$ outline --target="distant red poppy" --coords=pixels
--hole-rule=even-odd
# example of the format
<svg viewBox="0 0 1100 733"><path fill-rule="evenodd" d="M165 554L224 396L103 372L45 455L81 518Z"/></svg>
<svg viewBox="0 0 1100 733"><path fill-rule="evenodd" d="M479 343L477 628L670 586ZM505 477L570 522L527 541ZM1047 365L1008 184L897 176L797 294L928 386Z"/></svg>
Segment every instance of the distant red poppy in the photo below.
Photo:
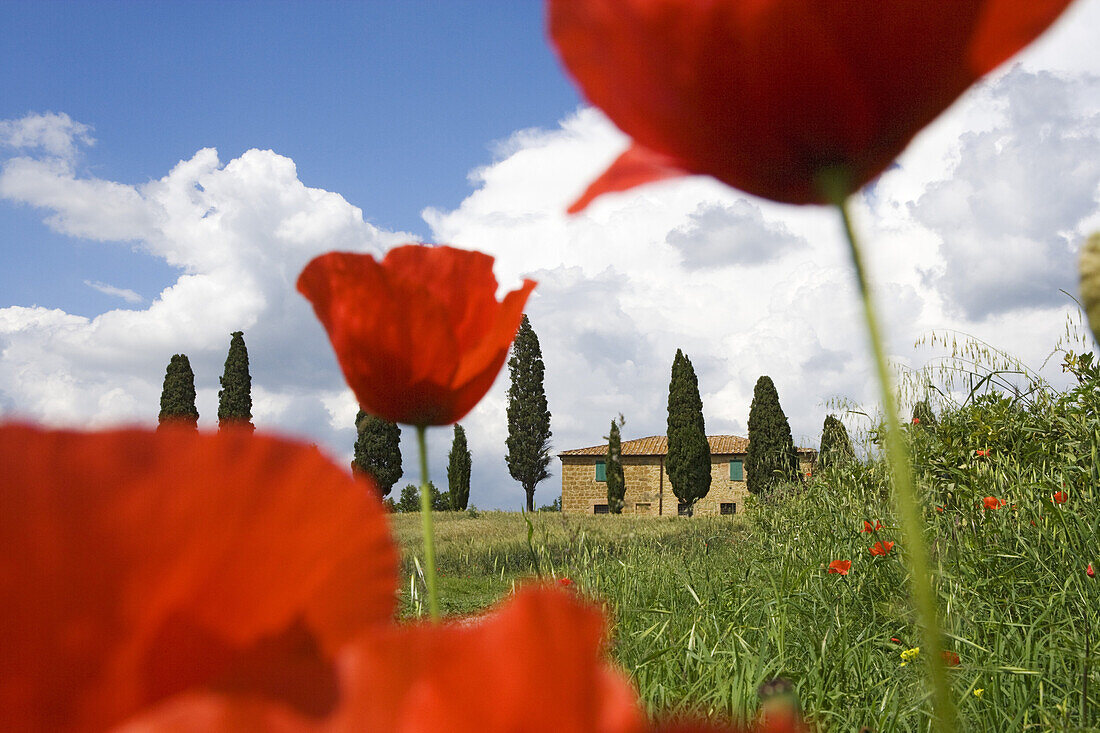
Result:
<svg viewBox="0 0 1100 733"><path fill-rule="evenodd" d="M876 520L875 524L873 525L868 521L864 519L864 527L861 531L861 533L873 533L883 528L880 522Z"/></svg>
<svg viewBox="0 0 1100 733"><path fill-rule="evenodd" d="M558 580L558 584L563 587L570 587L574 585L574 581L567 577L563 577Z"/></svg>
<svg viewBox="0 0 1100 733"><path fill-rule="evenodd" d="M1052 495L1052 502L1056 504L1065 504L1068 500L1068 494L1065 492L1060 490Z"/></svg>
<svg viewBox="0 0 1100 733"><path fill-rule="evenodd" d="M912 424L917 425L921 424L921 420L917 417L913 417L912 420Z"/></svg>
<svg viewBox="0 0 1100 733"><path fill-rule="evenodd" d="M498 303L496 298L497 282L492 272L493 258L483 253L444 246L409 245L392 248L381 262L366 254L331 252L310 261L298 279L298 290L310 300L331 341L345 377L363 410L389 421L415 425L444 425L454 423L467 414L490 388L502 366L521 321L524 305L536 282L529 280Z"/></svg>
<svg viewBox="0 0 1100 733"><path fill-rule="evenodd" d="M948 650L941 651L941 656L946 667L955 667L960 665L960 657L956 652Z"/></svg>
<svg viewBox="0 0 1100 733"><path fill-rule="evenodd" d="M214 434L166 426L157 431L127 430L87 433L7 425L0 427L0 496L5 497L0 519L0 686L5 729L34 731L105 730L163 698L200 685L271 699L311 716L329 712L336 700L335 650L366 627L392 618L398 561L375 489L324 458L315 448L231 426Z"/></svg>
<svg viewBox="0 0 1100 733"><path fill-rule="evenodd" d="M858 189L884 171L920 130L952 104L971 84L1024 47L1056 19L1071 0L1036 0L1009 2L966 0L934 5L916 0L801 3L765 0L747 3L736 0L549 0L549 32L564 63L588 99L633 139L633 144L569 209L577 212L598 195L679 174L706 174L751 194L787 203L828 203L819 185L823 171L842 168L847 178L846 194Z"/></svg>
<svg viewBox="0 0 1100 733"><path fill-rule="evenodd" d="M810 471L806 471L805 473L805 477L809 478L812 476L812 472Z"/></svg>
<svg viewBox="0 0 1100 733"><path fill-rule="evenodd" d="M995 510L1006 505L1005 501L996 497L988 496L983 498L982 504L984 509Z"/></svg>
<svg viewBox="0 0 1100 733"><path fill-rule="evenodd" d="M976 451L976 455L980 457L988 457L990 453L989 450L977 449Z"/></svg>
<svg viewBox="0 0 1100 733"><path fill-rule="evenodd" d="M848 575L851 565L851 561L843 560L833 560L828 566L828 573L833 574Z"/></svg>
<svg viewBox="0 0 1100 733"><path fill-rule="evenodd" d="M885 556L891 551L895 543L891 541L879 541L869 548L869 553L873 556Z"/></svg>
<svg viewBox="0 0 1100 733"><path fill-rule="evenodd" d="M902 641L897 637L891 637L890 641L897 644L902 644Z"/></svg>
<svg viewBox="0 0 1100 733"><path fill-rule="evenodd" d="M938 513L942 513L946 510L944 506L936 506L935 509Z"/></svg>
<svg viewBox="0 0 1100 733"><path fill-rule="evenodd" d="M1091 561L1086 568L1086 575L1089 577L1095 577L1095 572Z"/></svg>

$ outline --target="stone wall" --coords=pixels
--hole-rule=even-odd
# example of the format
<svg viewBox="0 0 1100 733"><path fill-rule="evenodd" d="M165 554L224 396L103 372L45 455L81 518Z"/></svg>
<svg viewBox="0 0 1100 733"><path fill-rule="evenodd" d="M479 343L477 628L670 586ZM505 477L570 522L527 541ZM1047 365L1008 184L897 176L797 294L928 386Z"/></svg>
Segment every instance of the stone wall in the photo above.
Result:
<svg viewBox="0 0 1100 733"><path fill-rule="evenodd" d="M672 489L664 463L664 456L622 456L626 490L623 513L654 516L677 516L679 503ZM605 460L602 456L584 455L560 456L562 463L562 512L594 514L596 505L608 504L606 482L596 480L596 463ZM720 515L722 503L733 504L736 513L744 511L748 494L746 481L730 481L730 460L745 460L744 454L732 455L712 455L712 482L707 496L697 502L694 511L696 515ZM810 457L800 455L800 470L805 473L811 470Z"/></svg>

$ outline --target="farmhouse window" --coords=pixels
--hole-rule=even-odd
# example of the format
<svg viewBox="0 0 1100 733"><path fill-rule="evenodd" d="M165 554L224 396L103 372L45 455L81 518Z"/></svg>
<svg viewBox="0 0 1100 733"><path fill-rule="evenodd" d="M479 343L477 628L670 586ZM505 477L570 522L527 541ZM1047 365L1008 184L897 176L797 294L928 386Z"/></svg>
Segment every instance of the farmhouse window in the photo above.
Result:
<svg viewBox="0 0 1100 733"><path fill-rule="evenodd" d="M608 504L595 504L593 508L593 514L608 514L610 513Z"/></svg>
<svg viewBox="0 0 1100 733"><path fill-rule="evenodd" d="M730 481L740 481L744 480L743 475L743 464L741 460L731 460L729 464L730 468Z"/></svg>
<svg viewBox="0 0 1100 733"><path fill-rule="evenodd" d="M603 461L599 461L595 463L595 480L599 482L606 482L606 463Z"/></svg>
<svg viewBox="0 0 1100 733"><path fill-rule="evenodd" d="M720 508L720 515L732 515L736 513L736 503L731 502L727 503L721 503Z"/></svg>

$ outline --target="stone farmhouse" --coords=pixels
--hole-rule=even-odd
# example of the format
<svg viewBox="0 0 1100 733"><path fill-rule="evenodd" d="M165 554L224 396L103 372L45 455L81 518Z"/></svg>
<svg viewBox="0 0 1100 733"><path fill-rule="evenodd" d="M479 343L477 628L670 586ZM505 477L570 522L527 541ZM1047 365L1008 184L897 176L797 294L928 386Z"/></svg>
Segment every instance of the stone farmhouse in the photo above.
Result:
<svg viewBox="0 0 1100 733"><path fill-rule="evenodd" d="M667 436L653 436L621 442L621 449L625 482L624 513L655 516L674 516L685 512L673 492L666 469ZM743 509L745 500L748 495L743 466L749 443L748 439L732 435L716 435L707 437L710 446L712 482L708 494L695 504L694 513L698 515L732 515ZM606 482L606 463L607 443L595 446L565 451L557 455L562 463L562 511L568 513L602 514L609 513ZM807 448L797 448L801 472L811 472L817 452Z"/></svg>

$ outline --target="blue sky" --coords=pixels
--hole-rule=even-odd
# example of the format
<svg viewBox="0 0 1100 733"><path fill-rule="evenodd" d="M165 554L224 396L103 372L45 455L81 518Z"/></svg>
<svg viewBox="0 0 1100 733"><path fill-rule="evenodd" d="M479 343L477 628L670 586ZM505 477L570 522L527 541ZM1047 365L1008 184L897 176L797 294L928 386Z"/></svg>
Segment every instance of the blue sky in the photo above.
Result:
<svg viewBox="0 0 1100 733"><path fill-rule="evenodd" d="M379 227L430 236L419 214L424 206L455 207L470 193L466 172L489 161L491 143L524 128L551 126L581 102L544 40L542 4L533 0L358 2L5 2L0 61L0 119L18 118L30 112L60 111L91 127L96 144L85 150L82 166L100 178L134 184L155 178L202 147L215 147L226 160L251 148L272 149L295 160L303 183L339 192ZM137 282L168 284L175 274L156 260L140 261L124 250L82 247L43 228L40 214L25 207L0 205L0 243L17 258L0 276L0 290L8 303L49 305L90 316L112 303L83 285L83 280L108 281L122 268Z"/></svg>
<svg viewBox="0 0 1100 733"><path fill-rule="evenodd" d="M816 447L825 414L837 411L857 436L876 408L859 307L836 215L825 208L776 205L694 176L601 198L580 217L566 218L563 208L626 146L626 138L576 94L544 38L541 1L466 2L0 2L0 332L0 416L63 425L154 424L165 367L173 353L187 353L195 370L201 428L216 426L217 390L231 331L244 329L253 379L254 423L318 443L341 462L350 460L356 408L321 328L292 283L308 259L332 248L379 254L413 237L492 253L503 289L529 276L540 282L526 309L543 346L555 452L600 443L612 418L625 415L624 439L663 434L670 363L678 347L691 357L699 378L708 433L745 435L753 385L763 373L772 377L798 443ZM1081 0L1033 47L975 87L924 132L854 207L887 323L890 356L915 399L920 369L946 355L928 334L970 334L1058 382L1058 358L1043 364L1054 348L1091 348L1091 341L1058 342L1078 313L1062 291L1076 292L1076 254L1085 236L1100 229L1100 0ZM464 423L474 456L472 502L482 507L518 508L524 494L504 469L506 371ZM451 432L429 433L432 475L443 484ZM561 489L555 460L535 502L548 504ZM406 467L415 464L414 440L407 429L402 443Z"/></svg>

